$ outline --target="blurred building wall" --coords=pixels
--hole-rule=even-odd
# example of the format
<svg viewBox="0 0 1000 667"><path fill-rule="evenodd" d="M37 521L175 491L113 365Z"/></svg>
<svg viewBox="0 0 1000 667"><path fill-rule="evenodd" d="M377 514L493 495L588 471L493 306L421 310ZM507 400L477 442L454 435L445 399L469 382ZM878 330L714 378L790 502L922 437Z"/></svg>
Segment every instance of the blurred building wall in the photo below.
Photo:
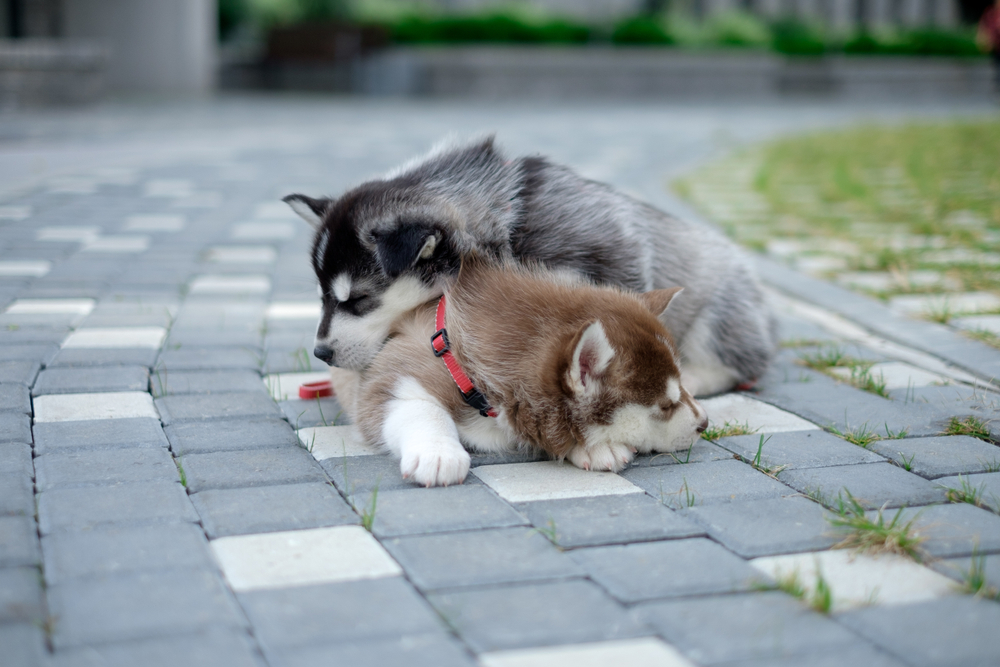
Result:
<svg viewBox="0 0 1000 667"><path fill-rule="evenodd" d="M120 90L202 93L210 90L215 86L217 29L216 0L63 0L61 24L63 37L102 43L110 49L111 54L107 74L108 87Z"/></svg>

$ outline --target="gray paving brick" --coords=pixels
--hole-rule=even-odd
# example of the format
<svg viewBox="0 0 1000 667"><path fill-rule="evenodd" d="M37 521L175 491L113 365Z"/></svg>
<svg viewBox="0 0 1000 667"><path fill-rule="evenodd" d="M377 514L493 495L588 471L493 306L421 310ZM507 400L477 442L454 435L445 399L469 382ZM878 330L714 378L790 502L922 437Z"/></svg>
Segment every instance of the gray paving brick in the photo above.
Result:
<svg viewBox="0 0 1000 667"><path fill-rule="evenodd" d="M1000 625L1000 604L968 596L951 596L930 601L906 605L868 608L839 615L838 621L907 662L922 667L942 667L954 665L975 665L984 667L1000 663L1000 635L995 631Z"/></svg>
<svg viewBox="0 0 1000 667"><path fill-rule="evenodd" d="M726 667L842 667L846 665L863 665L867 667L908 667L909 663L904 663L882 650L856 637L853 646L844 646L829 650L818 649L808 653L780 658L772 658L741 660L725 663Z"/></svg>
<svg viewBox="0 0 1000 667"><path fill-rule="evenodd" d="M749 590L764 578L742 559L706 538L686 539L581 549L570 552L569 556L587 572L590 577L624 604L660 598L735 592Z"/></svg>
<svg viewBox="0 0 1000 667"><path fill-rule="evenodd" d="M862 428L880 431L887 429L894 433L905 430L910 436L927 436L940 434L949 417L958 413L938 408L929 404L916 404L890 400L836 381L821 373L801 368L802 375L811 379L807 382L793 382L777 384L763 384L755 397L789 411L824 427L834 426L844 433Z"/></svg>
<svg viewBox="0 0 1000 667"><path fill-rule="evenodd" d="M281 413L269 395L262 393L221 393L208 395L192 395L170 396L155 399L155 404L164 425L185 421L197 421L240 418L281 418Z"/></svg>
<svg viewBox="0 0 1000 667"><path fill-rule="evenodd" d="M952 475L984 472L1000 469L1000 448L993 444L967 436L942 436L936 437L878 441L870 444L868 448L892 460L900 465L910 465L910 471L928 479Z"/></svg>
<svg viewBox="0 0 1000 667"><path fill-rule="evenodd" d="M976 554L975 555L929 561L927 565L933 569L952 578L960 584L964 585L973 573L983 577L987 588L1000 591L1000 554Z"/></svg>
<svg viewBox="0 0 1000 667"><path fill-rule="evenodd" d="M841 651L860 643L859 638L827 616L811 611L792 597L780 592L761 592L757 593L703 597L655 602L639 605L634 610L635 617L658 631L665 640L698 664L714 664L745 660L777 660L821 652Z"/></svg>
<svg viewBox="0 0 1000 667"><path fill-rule="evenodd" d="M32 444L31 425L31 419L28 415L13 413L0 413L0 443L19 443Z"/></svg>
<svg viewBox="0 0 1000 667"><path fill-rule="evenodd" d="M44 634L40 626L33 623L13 623L9 624L0 624L0 646L3 646L4 658L10 665L18 667L39 667L49 664Z"/></svg>
<svg viewBox="0 0 1000 667"><path fill-rule="evenodd" d="M80 530L92 529L102 524L113 523L129 524L156 523L197 522L198 517L180 483L156 482L146 482L119 486L60 489L40 493L38 506L40 528L43 535L65 527Z"/></svg>
<svg viewBox="0 0 1000 667"><path fill-rule="evenodd" d="M164 430L174 454L183 456L188 454L257 449L286 448L297 448L301 446L295 433L288 423L280 419L238 419L234 420L214 420L207 422L183 422L167 426Z"/></svg>
<svg viewBox="0 0 1000 667"><path fill-rule="evenodd" d="M32 390L32 396L50 394L110 392L129 391L147 391L149 387L149 369L143 366L101 366L92 368L50 368L41 372Z"/></svg>
<svg viewBox="0 0 1000 667"><path fill-rule="evenodd" d="M29 415L32 413L30 395L28 387L23 384L0 384L0 411L6 411Z"/></svg>
<svg viewBox="0 0 1000 667"><path fill-rule="evenodd" d="M527 516L535 527L547 533L560 547L568 548L698 536L706 534L704 529L667 508L657 500L643 494L622 495L542 501L518 504L517 509Z"/></svg>
<svg viewBox="0 0 1000 667"><path fill-rule="evenodd" d="M59 346L52 343L12 343L0 345L0 361L30 361L39 363L45 365L49 363L59 351Z"/></svg>
<svg viewBox="0 0 1000 667"><path fill-rule="evenodd" d="M313 400L291 400L277 403L285 417L296 429L309 427L335 425L340 425L349 423L347 416L335 398L326 398Z"/></svg>
<svg viewBox="0 0 1000 667"><path fill-rule="evenodd" d="M41 563L41 554L37 534L37 527L33 516L0 516L0 567L7 567L35 565Z"/></svg>
<svg viewBox="0 0 1000 667"><path fill-rule="evenodd" d="M931 556L938 558L969 556L976 552L981 553L1000 552L1000 516L989 511L964 503L937 505L921 508L906 508L902 512L900 521L905 524L913 519L913 532L926 539L920 545L921 549ZM892 518L896 512L886 511L887 518ZM877 516L875 511L866 513L871 517Z"/></svg>
<svg viewBox="0 0 1000 667"><path fill-rule="evenodd" d="M427 533L456 531L483 528L497 528L527 525L527 520L494 493L483 485L458 486L389 491L378 494L373 532L378 538Z"/></svg>
<svg viewBox="0 0 1000 667"><path fill-rule="evenodd" d="M402 477L400 472L398 459L388 456L358 456L356 457L337 457L321 461L321 465L334 482L340 492L347 497L356 499L352 502L367 502L371 491L377 487L382 492L399 489L416 489L421 487L415 483ZM469 475L464 484L474 483L474 475Z"/></svg>
<svg viewBox="0 0 1000 667"><path fill-rule="evenodd" d="M761 464L768 467L786 466L786 469L810 468L879 462L884 460L881 456L824 431L812 430L768 434L764 435L765 443L761 451ZM747 435L722 438L719 444L746 460L752 461L756 457L761 435Z"/></svg>
<svg viewBox="0 0 1000 667"><path fill-rule="evenodd" d="M62 342L71 331L70 327L20 328L11 330L7 329L0 330L0 349L4 349L14 345L57 345Z"/></svg>
<svg viewBox="0 0 1000 667"><path fill-rule="evenodd" d="M418 588L425 590L582 576L583 570L536 531L525 527L517 527L466 532L391 538L383 541L383 545L406 572L409 578Z"/></svg>
<svg viewBox="0 0 1000 667"><path fill-rule="evenodd" d="M33 426L36 456L52 452L88 448L169 447L168 442L158 420L151 418L127 418L123 419L95 420L38 423Z"/></svg>
<svg viewBox="0 0 1000 667"><path fill-rule="evenodd" d="M838 540L830 535L830 527L825 518L826 513L821 506L805 498L792 497L697 507L683 510L682 514L704 526L711 537L739 555L746 557L754 557L823 549L833 545Z"/></svg>
<svg viewBox="0 0 1000 667"><path fill-rule="evenodd" d="M35 505L34 490L31 477L23 474L9 474L0 474L0 515L14 515L33 516L35 512Z"/></svg>
<svg viewBox="0 0 1000 667"><path fill-rule="evenodd" d="M98 645L60 651L55 654L49 663L50 667L169 667L180 665L190 667L262 667L263 663L256 651L253 641L246 633L238 630L210 629L197 634L186 634L160 639L153 639Z"/></svg>
<svg viewBox="0 0 1000 667"><path fill-rule="evenodd" d="M38 373L40 368L40 363L36 360L26 360L22 361L4 361L0 362L0 384L8 383L11 384L22 384L30 387Z"/></svg>
<svg viewBox="0 0 1000 667"><path fill-rule="evenodd" d="M30 480L34 474L33 470L32 453L30 445L22 443L0 443L0 476L7 474L24 477Z"/></svg>
<svg viewBox="0 0 1000 667"><path fill-rule="evenodd" d="M45 606L40 571L35 567L0 568L0 624L18 622L42 623L45 618Z"/></svg>
<svg viewBox="0 0 1000 667"><path fill-rule="evenodd" d="M59 650L75 646L167 636L211 628L242 628L246 623L217 572L201 569L176 569L163 572L134 574L70 581L50 587L48 593L50 612L59 619L52 637L53 645Z"/></svg>
<svg viewBox="0 0 1000 667"><path fill-rule="evenodd" d="M385 578L242 593L237 596L254 628L255 634L267 653L281 648L326 644L351 643L366 640L389 640L403 636L439 633L444 627L436 614L402 577Z"/></svg>
<svg viewBox="0 0 1000 667"><path fill-rule="evenodd" d="M232 488L308 482L325 482L327 478L322 469L303 448L281 448L277 449L262 449L191 454L183 456L180 460L187 477L187 488L191 493L207 489Z"/></svg>
<svg viewBox="0 0 1000 667"><path fill-rule="evenodd" d="M139 366L150 368L154 366L158 354L157 350L148 348L94 349L79 348L61 349L47 365L49 367L87 367L110 366Z"/></svg>
<svg viewBox="0 0 1000 667"><path fill-rule="evenodd" d="M51 452L35 459L36 483L39 492L55 489L79 486L103 486L150 481L175 482L179 480L178 471L169 452L162 448L130 448L121 450L88 450Z"/></svg>
<svg viewBox="0 0 1000 667"><path fill-rule="evenodd" d="M461 644L444 633L381 639L378 643L363 642L269 652L269 662L274 667L328 667L332 665L349 665L353 667L385 667L391 665L405 665L409 667L472 667L476 664Z"/></svg>
<svg viewBox="0 0 1000 667"><path fill-rule="evenodd" d="M174 326L164 347L178 346L205 347L240 347L259 348L262 343L262 336L259 331L198 329L179 327Z"/></svg>
<svg viewBox="0 0 1000 667"><path fill-rule="evenodd" d="M259 370L264 353L259 349L247 348L235 348L231 349L212 347L207 348L184 346L180 348L163 349L157 360L156 368L165 368L169 371L192 370L207 370L216 369L231 370L236 369Z"/></svg>
<svg viewBox="0 0 1000 667"><path fill-rule="evenodd" d="M615 640L649 635L653 632L631 618L625 610L594 584L585 580L567 581L449 592L429 595L428 599L459 635L476 653L519 648Z"/></svg>
<svg viewBox="0 0 1000 667"><path fill-rule="evenodd" d="M211 539L226 536L324 527L360 523L360 518L328 483L313 482L311 483L202 491L191 496L192 502L201 516L204 529Z"/></svg>
<svg viewBox="0 0 1000 667"><path fill-rule="evenodd" d="M745 463L731 459L729 460L681 465L626 469L621 475L670 507L678 509L695 505L702 505L778 497L793 493L788 487L762 473Z"/></svg>
<svg viewBox="0 0 1000 667"><path fill-rule="evenodd" d="M211 569L213 564L203 532L197 525L184 523L149 526L105 526L85 531L57 531L42 538L46 581L50 586L79 578L105 577L116 574L163 570L179 567L200 567Z"/></svg>
<svg viewBox="0 0 1000 667"><path fill-rule="evenodd" d="M208 371L165 371L161 369L154 372L150 382L155 396L190 394L203 394L237 392L266 392L267 390L259 374L252 370Z"/></svg>
<svg viewBox="0 0 1000 667"><path fill-rule="evenodd" d="M1000 471L987 473L938 478L935 483L946 489L952 489L965 493L971 492L975 494L981 504L1000 514Z"/></svg>
<svg viewBox="0 0 1000 667"><path fill-rule="evenodd" d="M867 509L875 509L883 506L894 507L923 505L945 501L945 491L935 484L889 463L874 463L811 469L790 470L779 473L779 479L802 493L822 499L825 504L831 507L846 489Z"/></svg>
<svg viewBox="0 0 1000 667"><path fill-rule="evenodd" d="M631 463L629 468L641 468L645 467L695 463L702 463L710 461L727 460L732 458L732 454L715 443L702 439L698 439L689 451L686 450L674 453L665 453L637 455Z"/></svg>

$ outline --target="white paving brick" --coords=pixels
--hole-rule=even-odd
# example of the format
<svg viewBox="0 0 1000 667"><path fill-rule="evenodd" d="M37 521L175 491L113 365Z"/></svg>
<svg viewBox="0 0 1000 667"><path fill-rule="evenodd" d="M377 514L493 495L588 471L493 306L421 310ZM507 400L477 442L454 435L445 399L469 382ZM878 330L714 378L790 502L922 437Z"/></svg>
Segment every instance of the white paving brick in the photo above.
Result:
<svg viewBox="0 0 1000 667"><path fill-rule="evenodd" d="M101 230L99 227L87 226L81 226L63 227L53 226L40 228L36 233L36 239L40 241L67 242L86 242L96 239L100 234Z"/></svg>
<svg viewBox="0 0 1000 667"><path fill-rule="evenodd" d="M96 302L92 299L17 299L3 311L9 314L52 315L78 315L83 316L89 314L93 309Z"/></svg>
<svg viewBox="0 0 1000 667"><path fill-rule="evenodd" d="M868 372L873 379L884 381L886 389L952 384L952 380L948 377L930 372L902 362L884 362L874 364L870 367ZM827 370L832 374L850 379L852 372L850 368L833 367Z"/></svg>
<svg viewBox="0 0 1000 667"><path fill-rule="evenodd" d="M211 262L220 263L259 264L272 264L276 258L276 251L269 246L217 246L209 249L206 255L206 260Z"/></svg>
<svg viewBox="0 0 1000 667"><path fill-rule="evenodd" d="M141 236L137 235L133 236L122 235L120 236L101 236L84 242L81 252L105 253L136 253L145 252L150 247L150 238L147 236Z"/></svg>
<svg viewBox="0 0 1000 667"><path fill-rule="evenodd" d="M658 638L647 638L503 651L483 654L478 657L483 667L605 667L615 665L634 667L692 667L692 663L685 658L673 647Z"/></svg>
<svg viewBox="0 0 1000 667"><path fill-rule="evenodd" d="M905 295L892 298L889 303L890 309L903 314L912 315L918 315L973 313L1000 310L1000 297L988 292L967 292L959 293L924 295Z"/></svg>
<svg viewBox="0 0 1000 667"><path fill-rule="evenodd" d="M82 348L105 349L132 348L148 348L157 349L162 345L167 333L166 329L162 327L122 327L118 328L82 328L71 333L62 343L62 348Z"/></svg>
<svg viewBox="0 0 1000 667"><path fill-rule="evenodd" d="M348 456L360 456L377 455L381 453L374 447L367 445L354 425L341 425L304 428L297 431L298 438L302 444L312 455L317 461Z"/></svg>
<svg viewBox="0 0 1000 667"><path fill-rule="evenodd" d="M837 612L868 605L885 606L913 603L958 593L958 588L952 580L905 557L892 554L877 556L858 554L848 550L828 551L759 558L750 561L752 566L775 579L794 576L807 592L816 590L817 570L831 587L833 602L831 610Z"/></svg>
<svg viewBox="0 0 1000 667"><path fill-rule="evenodd" d="M182 215L160 214L129 215L122 230L136 232L175 232L183 230L186 225L186 218Z"/></svg>
<svg viewBox="0 0 1000 667"><path fill-rule="evenodd" d="M215 191L197 191L187 195L174 198L171 207L185 209L197 208L208 209L217 208L221 206L224 200L222 193Z"/></svg>
<svg viewBox="0 0 1000 667"><path fill-rule="evenodd" d="M188 180L178 179L155 179L146 182L144 185L144 195L148 197L187 197L191 196L194 190L194 186L192 182Z"/></svg>
<svg viewBox="0 0 1000 667"><path fill-rule="evenodd" d="M263 381L268 390L276 401L295 400L299 399L298 391L301 384L330 380L330 371L318 371L316 372L303 372L270 374L264 377Z"/></svg>
<svg viewBox="0 0 1000 667"><path fill-rule="evenodd" d="M268 201L257 204L254 211L254 218L299 220L297 214L293 211L289 205L281 201Z"/></svg>
<svg viewBox="0 0 1000 667"><path fill-rule="evenodd" d="M33 399L35 422L76 421L144 417L159 418L150 394L143 392L108 392L102 393L68 394L39 396Z"/></svg>
<svg viewBox="0 0 1000 667"><path fill-rule="evenodd" d="M237 592L389 577L401 575L402 570L370 533L360 526L341 526L337 527L219 538L211 542L211 548L230 586Z"/></svg>
<svg viewBox="0 0 1000 667"><path fill-rule="evenodd" d="M15 277L40 277L46 275L51 269L51 262L43 260L24 260L22 261L0 261L0 276Z"/></svg>
<svg viewBox="0 0 1000 667"><path fill-rule="evenodd" d="M818 430L820 427L790 413L765 403L739 394L733 393L699 401L707 412L711 425L721 427L727 423L745 425L759 433L768 433L809 430Z"/></svg>
<svg viewBox="0 0 1000 667"><path fill-rule="evenodd" d="M493 489L502 497L510 502L522 502L568 498L643 493L642 489L614 473L586 471L564 462L546 461L482 466L473 469L472 473Z"/></svg>
<svg viewBox="0 0 1000 667"><path fill-rule="evenodd" d="M30 206L0 206L0 220L10 220L17 221L26 219L31 215L32 209Z"/></svg>
<svg viewBox="0 0 1000 667"><path fill-rule="evenodd" d="M99 184L98 180L93 178L76 176L53 178L48 184L48 192L56 194L92 194L96 192Z"/></svg>
<svg viewBox="0 0 1000 667"><path fill-rule="evenodd" d="M264 275L203 275L195 278L190 284L190 294L223 294L227 295L246 294L263 294L270 291L271 285L270 279Z"/></svg>
<svg viewBox="0 0 1000 667"><path fill-rule="evenodd" d="M293 238L296 232L296 223L292 222L246 222L233 225L231 232L231 238L238 240L279 240Z"/></svg>
<svg viewBox="0 0 1000 667"><path fill-rule="evenodd" d="M317 300L308 302L273 302L267 307L266 316L269 319L280 320L315 320L321 315L321 303Z"/></svg>
<svg viewBox="0 0 1000 667"><path fill-rule="evenodd" d="M1000 335L1000 315L982 315L980 316L971 316L951 319L950 324L959 328L970 331L985 331Z"/></svg>

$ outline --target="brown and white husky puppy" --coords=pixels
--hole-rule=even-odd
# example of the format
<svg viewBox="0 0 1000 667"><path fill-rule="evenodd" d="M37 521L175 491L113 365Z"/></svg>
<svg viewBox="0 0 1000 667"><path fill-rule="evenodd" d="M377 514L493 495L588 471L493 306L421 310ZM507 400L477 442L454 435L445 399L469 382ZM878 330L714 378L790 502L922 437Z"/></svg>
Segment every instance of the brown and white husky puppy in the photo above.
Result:
<svg viewBox="0 0 1000 667"><path fill-rule="evenodd" d="M705 412L682 385L676 350L661 317L680 288L656 290L637 295L614 288L597 287L539 269L495 264L474 257L465 259L455 283L446 291L445 326L453 357L495 410L495 419L467 405L443 361L431 349L437 301L398 319L392 335L353 391L337 381L338 393L367 442L380 445L401 458L401 474L427 486L461 483L468 473L471 458L465 448L482 452L506 452L524 447L539 448L584 469L617 471L629 463L636 452L672 452L689 447L708 424Z"/></svg>

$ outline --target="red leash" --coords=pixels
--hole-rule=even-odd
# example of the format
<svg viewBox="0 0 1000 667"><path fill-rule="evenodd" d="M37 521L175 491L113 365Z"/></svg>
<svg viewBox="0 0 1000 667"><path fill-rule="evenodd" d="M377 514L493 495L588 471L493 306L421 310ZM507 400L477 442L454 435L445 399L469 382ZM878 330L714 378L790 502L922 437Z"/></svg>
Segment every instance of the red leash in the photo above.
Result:
<svg viewBox="0 0 1000 667"><path fill-rule="evenodd" d="M445 296L442 296L439 301L436 313L436 331L431 338L432 350L436 357L442 358L448 370L459 389L466 403L477 410L485 417L497 417L497 411L492 408L484 395L476 389L472 381L464 372L451 351L450 345L445 326Z"/></svg>

